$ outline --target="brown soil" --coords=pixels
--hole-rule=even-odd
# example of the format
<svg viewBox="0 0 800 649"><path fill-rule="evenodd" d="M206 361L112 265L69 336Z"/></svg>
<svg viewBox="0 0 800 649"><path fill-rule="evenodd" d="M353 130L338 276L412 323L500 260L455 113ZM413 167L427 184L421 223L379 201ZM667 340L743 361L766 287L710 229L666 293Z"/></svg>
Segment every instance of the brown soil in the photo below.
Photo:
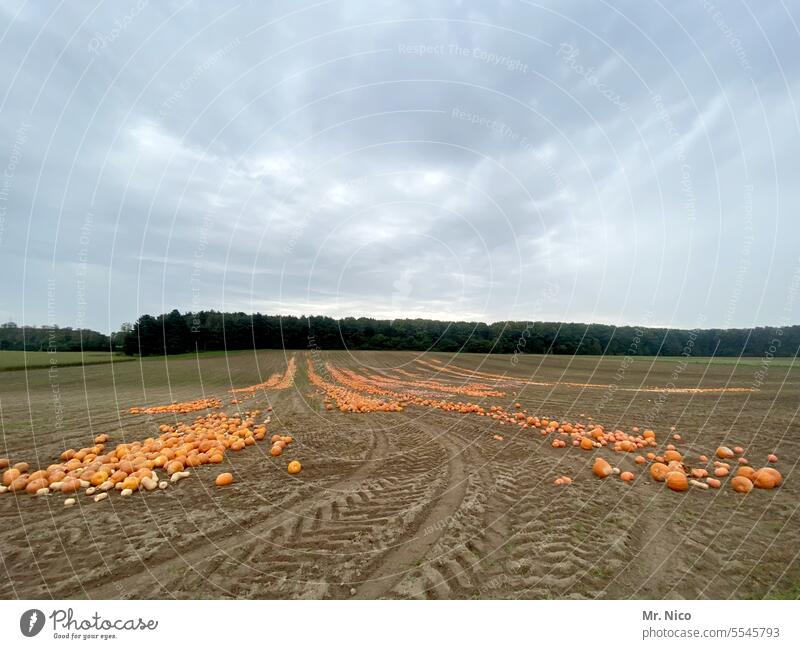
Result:
<svg viewBox="0 0 800 649"><path fill-rule="evenodd" d="M617 388L583 388L572 385L505 387L506 397L452 399L506 406L518 401L531 413L582 422L589 416L609 427L652 426L666 444L673 424L685 439L677 445L691 459L722 444L742 445L754 466L776 451L785 482L782 488L741 496L729 489L672 493L650 479L629 454L598 451L613 464L637 473L635 484L592 476L589 451L555 449L537 431L499 424L486 418L412 406L399 413L351 414L324 410L322 398L307 381L304 352L298 352L298 378L291 389L259 393L240 408L274 406L270 431L294 435L296 442L279 458L271 457L266 442L227 456L223 465L194 468L191 477L166 490L97 502L81 494L75 507L64 509L62 496L0 495L0 598L761 598L788 587L800 577L800 487L796 468L800 450L796 417L800 394L800 369L771 365L763 384L754 381L760 365L689 364L676 375L677 362L639 360L625 366L622 358L524 357L516 366L506 357L424 355L448 364L535 381L606 384ZM149 417L125 414L130 407L219 395L232 414L228 389L261 382L286 365L283 351L188 359L60 369L56 381L44 370L0 374L3 445L0 455L46 467L67 447L87 446L99 432L109 432L112 444L157 435L156 423L192 420L198 413ZM415 363L418 354L385 352L353 353L314 353L316 360L367 372L398 368L442 382L458 382L458 377ZM754 393L657 393L618 390L672 384L678 387L761 387ZM237 480L231 487L215 488L214 475L230 470ZM297 458L304 464L298 477L286 474L287 461ZM556 487L552 480L563 473L574 478L572 486Z"/></svg>

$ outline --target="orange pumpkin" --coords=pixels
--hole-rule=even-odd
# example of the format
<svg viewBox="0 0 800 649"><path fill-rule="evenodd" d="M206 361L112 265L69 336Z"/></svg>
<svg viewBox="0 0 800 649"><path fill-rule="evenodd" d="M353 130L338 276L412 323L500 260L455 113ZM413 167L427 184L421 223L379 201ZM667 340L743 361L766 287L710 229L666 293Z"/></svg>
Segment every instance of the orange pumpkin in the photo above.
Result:
<svg viewBox="0 0 800 649"><path fill-rule="evenodd" d="M232 484L234 480L232 474L228 472L225 472L218 475L215 480L215 486L226 486Z"/></svg>
<svg viewBox="0 0 800 649"><path fill-rule="evenodd" d="M104 482L109 479L109 474L105 471L98 471L93 474L89 480L93 486L98 486Z"/></svg>
<svg viewBox="0 0 800 649"><path fill-rule="evenodd" d="M288 464L287 469L288 473L292 475L297 474L301 471L302 467L300 462L296 460L293 460Z"/></svg>
<svg viewBox="0 0 800 649"><path fill-rule="evenodd" d="M631 482L635 479L635 475L631 472L629 471L625 471L620 474L620 479L623 481L627 482Z"/></svg>
<svg viewBox="0 0 800 649"><path fill-rule="evenodd" d="M664 481L669 472L669 468L664 464L660 462L654 462L650 468L650 474L653 479L660 482Z"/></svg>
<svg viewBox="0 0 800 649"><path fill-rule="evenodd" d="M40 489L48 487L48 481L43 478L37 478L29 481L25 487L26 493L33 495Z"/></svg>
<svg viewBox="0 0 800 649"><path fill-rule="evenodd" d="M748 466L740 466L736 473L736 476L740 476L745 477L752 480L753 475L756 471L752 467Z"/></svg>
<svg viewBox="0 0 800 649"><path fill-rule="evenodd" d="M683 461L683 456L677 451L672 449L668 450L664 453L664 460L668 463L674 461L679 463Z"/></svg>
<svg viewBox="0 0 800 649"><path fill-rule="evenodd" d="M592 438L587 437L583 437L580 442L580 447L585 450L591 450L594 448L594 444L591 439Z"/></svg>
<svg viewBox="0 0 800 649"><path fill-rule="evenodd" d="M597 458L594 463L592 469L593 473L600 478L605 478L612 474L613 470L610 464L605 460L601 458Z"/></svg>
<svg viewBox="0 0 800 649"><path fill-rule="evenodd" d="M123 480L122 485L122 489L130 489L134 491L138 490L140 484L140 480L135 476L129 476Z"/></svg>
<svg viewBox="0 0 800 649"><path fill-rule="evenodd" d="M25 489L28 483L28 479L26 475L20 475L10 482L7 489L11 492L21 491Z"/></svg>
<svg viewBox="0 0 800 649"><path fill-rule="evenodd" d="M731 479L730 483L732 488L736 492L745 494L750 492L753 488L753 484L748 478L741 476L736 476Z"/></svg>
<svg viewBox="0 0 800 649"><path fill-rule="evenodd" d="M669 488L674 491L687 491L689 487L687 476L681 471L670 471L666 476L665 480L668 487Z"/></svg>
<svg viewBox="0 0 800 649"><path fill-rule="evenodd" d="M5 469L9 467L10 465L10 460L7 458L0 458L0 469Z"/></svg>
<svg viewBox="0 0 800 649"><path fill-rule="evenodd" d="M752 479L755 487L763 489L771 489L780 486L782 480L782 476L775 468L765 467L754 472Z"/></svg>
<svg viewBox="0 0 800 649"><path fill-rule="evenodd" d="M706 479L707 484L711 487L716 489L720 488L721 484L720 480L713 478L710 477Z"/></svg>
<svg viewBox="0 0 800 649"><path fill-rule="evenodd" d="M722 459L729 459L734 456L734 452L729 447L721 446L716 449L716 456Z"/></svg>
<svg viewBox="0 0 800 649"><path fill-rule="evenodd" d="M768 461L772 463L776 463L778 460L778 459L777 455L773 454L770 454L767 459L768 459ZM0 468L2 468L1 465Z"/></svg>
<svg viewBox="0 0 800 649"><path fill-rule="evenodd" d="M166 469L167 474L171 475L177 472L180 472L184 470L184 466L183 463L177 460L173 460L167 464Z"/></svg>
<svg viewBox="0 0 800 649"><path fill-rule="evenodd" d="M6 470L3 474L3 484L6 486L10 486L14 480L20 477L22 472L20 470L15 468L11 468Z"/></svg>
<svg viewBox="0 0 800 649"><path fill-rule="evenodd" d="M62 481L61 492L64 493L72 493L76 491L80 488L81 484L79 480L75 478L68 477Z"/></svg>
<svg viewBox="0 0 800 649"><path fill-rule="evenodd" d="M276 443L271 448L270 452L273 457L276 457L281 455L283 451L283 447Z"/></svg>

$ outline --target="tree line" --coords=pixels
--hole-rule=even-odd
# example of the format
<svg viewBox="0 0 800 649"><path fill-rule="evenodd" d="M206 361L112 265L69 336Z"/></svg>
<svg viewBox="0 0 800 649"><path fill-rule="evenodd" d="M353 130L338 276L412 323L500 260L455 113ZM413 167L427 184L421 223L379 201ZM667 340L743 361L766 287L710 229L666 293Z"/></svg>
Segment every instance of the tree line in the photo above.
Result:
<svg viewBox="0 0 800 649"><path fill-rule="evenodd" d="M158 316L142 315L129 330L112 335L113 344L129 355L156 355L223 350L271 348L349 350L429 350L433 351L516 354L555 354L657 356L795 356L800 346L800 326L741 329L700 329L690 330L550 322L451 322L423 319L379 320L371 318L351 318L335 319L323 316L286 316L206 311L182 314L175 310Z"/></svg>
<svg viewBox="0 0 800 649"><path fill-rule="evenodd" d="M108 351L111 344L110 337L99 332L87 329L73 329L68 327L62 328L54 325L41 327L19 326L13 322L8 322L0 325L0 350L33 351Z"/></svg>

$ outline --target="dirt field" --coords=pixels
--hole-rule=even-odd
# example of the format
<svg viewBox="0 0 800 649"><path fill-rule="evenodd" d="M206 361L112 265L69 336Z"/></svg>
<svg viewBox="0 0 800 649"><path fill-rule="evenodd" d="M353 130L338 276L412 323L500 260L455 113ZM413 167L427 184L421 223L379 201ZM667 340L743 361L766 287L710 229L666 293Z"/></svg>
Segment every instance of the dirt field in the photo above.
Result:
<svg viewBox="0 0 800 649"><path fill-rule="evenodd" d="M113 362L119 363L134 360L130 357L126 357L121 353L114 353L98 351L76 352L63 352L51 353L44 351L15 351L1 350L0 355L0 372L22 370L27 369L50 368L54 363L61 367L98 364Z"/></svg>
<svg viewBox="0 0 800 649"><path fill-rule="evenodd" d="M158 424L192 420L201 414L130 415L127 409L216 396L224 400L223 411L273 407L268 433L291 434L296 440L281 457L271 457L268 441L226 455L222 465L192 468L192 476L166 489L98 502L81 493L74 508L64 509L64 495L0 494L0 598L26 598L762 598L788 592L800 578L800 489L797 409L800 402L800 368L786 364L735 365L641 360L522 356L515 365L509 357L410 353L275 351L174 359L0 373L1 456L46 468L67 448L90 446L97 433L109 433L109 446L158 435ZM688 461L723 444L742 446L754 467L764 465L768 453L777 453L784 486L740 496L724 483L723 488L676 493L653 481L631 453L551 447L553 435L479 416L409 402L401 412L354 413L325 408L324 394L309 381L308 360L330 385L339 385L325 366L349 370L423 397L502 407L513 415L517 401L529 415L603 424L608 429L654 428L661 448L672 440L671 425L684 439L675 443ZM297 358L297 374L291 388L257 390L254 397L232 405L229 390L255 384L284 369L290 356ZM590 472L594 454L637 476L631 485L614 476L601 481ZM219 471L232 471L237 481L225 489L213 486ZM697 388L755 388L759 391L681 392ZM304 471L293 477L285 469L290 459L300 459ZM573 477L569 487L552 484L561 474Z"/></svg>

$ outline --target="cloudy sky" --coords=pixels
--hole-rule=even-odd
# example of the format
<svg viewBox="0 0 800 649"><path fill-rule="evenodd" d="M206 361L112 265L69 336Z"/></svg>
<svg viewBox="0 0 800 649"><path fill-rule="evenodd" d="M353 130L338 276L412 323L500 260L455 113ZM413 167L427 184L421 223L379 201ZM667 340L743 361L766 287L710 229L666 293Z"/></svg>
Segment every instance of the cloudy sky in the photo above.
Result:
<svg viewBox="0 0 800 649"><path fill-rule="evenodd" d="M800 148L800 9L785 2L604 2L293 0L263 3L165 2L46 3L2 0L0 7L0 274L3 280L0 320L112 330L143 313L211 308L252 312L485 320L557 320L694 327L776 325L800 321L800 184L797 180Z"/></svg>

